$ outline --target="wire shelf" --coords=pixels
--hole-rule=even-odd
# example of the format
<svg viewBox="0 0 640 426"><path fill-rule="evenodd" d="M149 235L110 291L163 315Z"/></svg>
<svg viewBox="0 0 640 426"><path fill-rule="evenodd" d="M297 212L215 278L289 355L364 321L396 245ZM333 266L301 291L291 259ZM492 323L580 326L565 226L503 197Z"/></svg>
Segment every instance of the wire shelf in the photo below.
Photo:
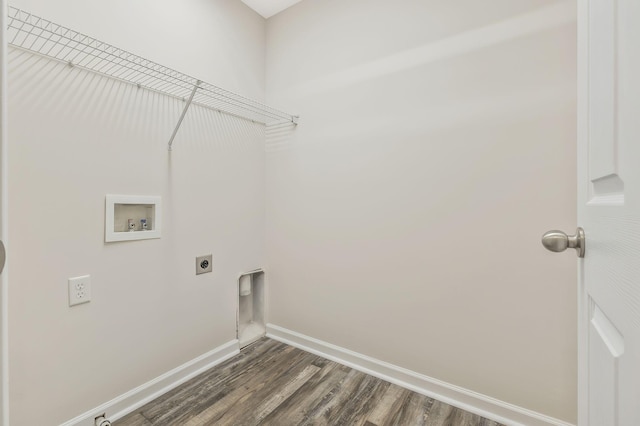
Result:
<svg viewBox="0 0 640 426"><path fill-rule="evenodd" d="M72 66L81 68L167 95L183 99L188 101L178 126L182 120L191 101L198 105L267 125L289 122L296 124L298 117L278 110L230 91L218 87L146 59L78 32L16 8L9 6L7 38L10 46L65 62Z"/></svg>

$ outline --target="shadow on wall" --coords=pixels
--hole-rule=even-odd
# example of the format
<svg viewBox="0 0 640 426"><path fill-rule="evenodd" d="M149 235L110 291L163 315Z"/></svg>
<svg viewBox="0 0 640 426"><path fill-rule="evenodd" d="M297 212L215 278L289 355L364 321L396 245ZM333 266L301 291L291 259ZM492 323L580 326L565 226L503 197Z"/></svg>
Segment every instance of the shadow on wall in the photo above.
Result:
<svg viewBox="0 0 640 426"><path fill-rule="evenodd" d="M15 107L28 109L32 105L39 105L50 111L53 117L73 117L102 125L95 131L107 131L115 136L125 133L129 137L133 134L147 148L166 145L184 107L185 99L167 96L144 88L46 58L12 47L8 54L10 90ZM238 152L249 151L256 140L264 140L264 125L236 117L193 103L176 137L174 146L190 150L228 150Z"/></svg>
<svg viewBox="0 0 640 426"><path fill-rule="evenodd" d="M493 46L511 40L562 26L575 21L575 5L573 1L565 1L554 5L549 6L490 25L474 29L415 48L410 49L379 59L347 69L298 85L289 88L286 92L286 96L306 96L347 87L353 84L358 84L400 71L462 55L481 49Z"/></svg>
<svg viewBox="0 0 640 426"><path fill-rule="evenodd" d="M265 131L265 148L267 152L274 152L284 150L293 142L293 133L297 126L293 123L288 122L284 123L280 123L266 126Z"/></svg>

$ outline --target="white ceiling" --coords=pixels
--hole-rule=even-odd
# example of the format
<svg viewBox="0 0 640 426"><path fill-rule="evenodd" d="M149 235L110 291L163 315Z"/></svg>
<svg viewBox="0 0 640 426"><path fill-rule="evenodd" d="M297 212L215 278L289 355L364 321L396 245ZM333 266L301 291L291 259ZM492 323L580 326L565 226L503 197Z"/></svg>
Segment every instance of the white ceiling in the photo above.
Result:
<svg viewBox="0 0 640 426"><path fill-rule="evenodd" d="M284 10L297 3L302 0L242 0L242 2L249 6L265 18L268 18Z"/></svg>

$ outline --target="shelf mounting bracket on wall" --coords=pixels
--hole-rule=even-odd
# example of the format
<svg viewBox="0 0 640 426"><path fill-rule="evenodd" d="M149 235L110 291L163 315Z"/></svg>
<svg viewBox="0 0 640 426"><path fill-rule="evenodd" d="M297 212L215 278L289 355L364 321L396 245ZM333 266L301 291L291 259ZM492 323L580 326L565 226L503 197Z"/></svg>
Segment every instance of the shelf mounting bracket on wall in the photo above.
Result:
<svg viewBox="0 0 640 426"><path fill-rule="evenodd" d="M168 143L168 150L171 151L172 149L172 144L179 129L189 108L198 89L202 81L198 80L195 84L189 97L185 105L181 115L172 134Z"/></svg>

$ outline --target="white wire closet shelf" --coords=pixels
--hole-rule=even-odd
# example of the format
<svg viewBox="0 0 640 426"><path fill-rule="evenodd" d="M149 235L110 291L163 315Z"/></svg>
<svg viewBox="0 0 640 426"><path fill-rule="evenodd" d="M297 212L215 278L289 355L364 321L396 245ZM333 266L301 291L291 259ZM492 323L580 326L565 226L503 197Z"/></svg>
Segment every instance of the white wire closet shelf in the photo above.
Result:
<svg viewBox="0 0 640 426"><path fill-rule="evenodd" d="M9 45L97 73L167 95L187 100L185 108L171 139L170 145L191 102L205 107L267 125L286 123L297 123L297 116L286 113L230 91L218 87L146 59L78 32L16 8L9 6L7 35Z"/></svg>

